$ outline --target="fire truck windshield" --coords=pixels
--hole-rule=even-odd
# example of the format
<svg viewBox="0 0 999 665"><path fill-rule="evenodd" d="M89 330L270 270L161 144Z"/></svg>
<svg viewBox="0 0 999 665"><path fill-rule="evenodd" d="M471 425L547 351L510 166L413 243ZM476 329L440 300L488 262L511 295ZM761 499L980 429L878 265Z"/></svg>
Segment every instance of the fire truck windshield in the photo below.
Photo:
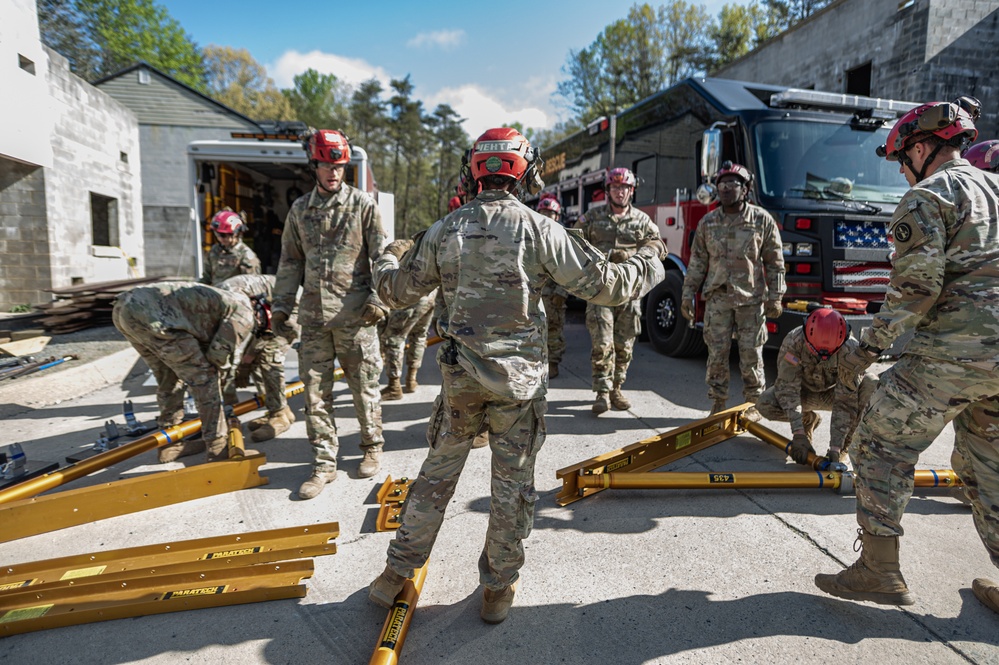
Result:
<svg viewBox="0 0 999 665"><path fill-rule="evenodd" d="M909 188L897 164L878 157L875 152L876 147L885 143L888 127L873 131L855 128L848 123L833 123L798 120L761 121L753 128L758 159L757 174L761 194L765 197L852 201L880 203L897 203Z"/></svg>

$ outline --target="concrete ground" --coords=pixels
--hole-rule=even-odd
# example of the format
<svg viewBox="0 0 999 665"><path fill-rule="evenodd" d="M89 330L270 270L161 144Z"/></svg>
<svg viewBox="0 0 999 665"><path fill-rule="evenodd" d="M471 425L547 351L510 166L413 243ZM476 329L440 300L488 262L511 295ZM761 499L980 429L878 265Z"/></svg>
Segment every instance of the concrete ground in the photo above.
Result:
<svg viewBox="0 0 999 665"><path fill-rule="evenodd" d="M634 404L631 411L592 416L588 336L578 316L567 325L570 349L548 396L548 437L537 464L538 511L515 605L506 623L489 627L478 618L481 594L476 567L488 516L489 450L472 450L428 567L428 575L401 660L407 664L470 663L575 663L861 662L999 663L999 617L979 604L969 589L974 576L997 576L973 527L970 510L946 494L917 493L906 514L900 562L917 603L907 609L844 601L820 593L811 582L817 572L835 572L854 561L854 499L825 490L606 491L565 508L555 505L558 469L689 422L707 413L703 359L677 360L658 355L647 343L638 344L626 389ZM390 533L375 533L376 491L386 476L415 476L424 457L426 420L439 385L439 372L428 351L417 393L383 405L387 446L383 470L374 479L357 479L358 433L346 384L336 386L336 415L341 433L341 476L312 502L295 499L297 487L309 474L310 454L298 396L291 401L301 418L286 435L258 446L267 456L267 486L115 518L0 545L0 563L15 563L87 552L248 531L339 521L338 554L317 559L307 598L110 621L0 639L0 663L52 662L57 663L367 663L387 613L367 601L367 585L382 569ZM32 460L58 460L93 441L107 418L121 420L120 402L133 399L140 419L155 418L154 386L147 375L134 372L131 378L48 407L11 409L0 430L0 444L21 441ZM710 471L800 470L774 448L747 436L725 442L673 464L668 470ZM158 465L151 451L66 487L80 487L181 466ZM922 458L920 468L948 468L954 432L949 427ZM815 447L822 453L828 444L828 417ZM116 361L122 376L129 374L135 358ZM738 377L733 379L731 406L741 401ZM787 436L786 424L769 425Z"/></svg>

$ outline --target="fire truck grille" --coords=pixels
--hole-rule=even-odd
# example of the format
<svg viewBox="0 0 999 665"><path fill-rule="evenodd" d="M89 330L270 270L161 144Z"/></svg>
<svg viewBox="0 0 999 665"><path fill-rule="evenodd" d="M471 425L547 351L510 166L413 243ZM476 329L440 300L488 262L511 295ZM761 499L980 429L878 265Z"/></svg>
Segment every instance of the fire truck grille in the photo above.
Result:
<svg viewBox="0 0 999 665"><path fill-rule="evenodd" d="M882 249L889 250L890 246L887 239L885 226L884 222L841 220L835 223L834 234L834 244L835 248L854 249Z"/></svg>
<svg viewBox="0 0 999 665"><path fill-rule="evenodd" d="M889 263L845 261L833 261L833 286L839 288L861 289L884 292L889 281L890 267Z"/></svg>

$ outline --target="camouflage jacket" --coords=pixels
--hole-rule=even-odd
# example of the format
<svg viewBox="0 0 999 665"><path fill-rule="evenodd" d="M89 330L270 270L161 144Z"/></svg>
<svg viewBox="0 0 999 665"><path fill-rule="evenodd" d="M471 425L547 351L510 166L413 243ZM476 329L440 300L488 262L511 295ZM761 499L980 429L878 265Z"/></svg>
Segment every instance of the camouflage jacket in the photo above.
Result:
<svg viewBox="0 0 999 665"><path fill-rule="evenodd" d="M438 321L438 331L457 352L457 361L490 392L521 401L545 395L547 371L547 324L541 300L541 289L549 278L574 295L601 305L618 305L642 296L665 277L656 249L644 248L625 263L613 264L588 243L501 190L482 191L475 200L445 217L416 238L415 246L403 258L402 264L391 254L382 255L375 267L379 295L394 308L410 305L439 286L445 305Z"/></svg>
<svg viewBox="0 0 999 665"><path fill-rule="evenodd" d="M348 327L362 325L361 315L368 302L388 312L374 292L371 263L380 253L385 237L378 206L370 196L344 183L338 192L325 199L319 195L316 189L296 200L289 211L282 236L282 249L274 293L274 311L292 312L298 287L302 284L303 292L300 303L299 323L304 326Z"/></svg>
<svg viewBox="0 0 999 665"><path fill-rule="evenodd" d="M244 274L261 274L261 265L256 253L240 240L230 249L226 249L219 243L214 244L207 255L205 263L205 271L200 281L205 284L216 286L223 281L234 276Z"/></svg>
<svg viewBox="0 0 999 665"><path fill-rule="evenodd" d="M792 431L803 429L802 413L802 392L821 393L834 389L835 396L830 425L833 432L846 432L857 416L859 407L857 393L839 381L839 361L860 344L854 339L849 337L837 352L824 362L808 348L803 327L799 326L788 333L782 343L778 356L777 378L774 383L774 392L776 399L787 415Z"/></svg>
<svg viewBox="0 0 999 665"><path fill-rule="evenodd" d="M167 281L136 287L119 297L132 312L142 310L152 334L180 331L193 335L206 350L205 355L212 364L223 370L239 362L242 352L254 332L254 319L250 302L244 295L193 282Z"/></svg>
<svg viewBox="0 0 999 665"><path fill-rule="evenodd" d="M944 360L979 364L989 370L999 363L999 176L977 169L964 159L956 159L946 163L931 175L911 188L898 204L889 228L894 250L890 280L884 305L874 317L872 327L863 332L862 341L878 349L886 349L904 332L915 329L915 335L904 352Z"/></svg>
<svg viewBox="0 0 999 665"><path fill-rule="evenodd" d="M700 289L705 299L727 295L733 305L756 305L768 300L780 300L785 292L784 265L780 235L774 218L763 208L747 203L743 211L736 215L725 215L720 207L704 216L696 229L691 250L691 255L683 287L683 300L691 300Z"/></svg>
<svg viewBox="0 0 999 665"><path fill-rule="evenodd" d="M597 209L589 211L578 219L574 227L580 230L584 239L606 254L615 249L624 250L630 257L636 252L638 242L647 238L660 238L657 228L647 214L631 205L622 215L612 215L609 204Z"/></svg>
<svg viewBox="0 0 999 665"><path fill-rule="evenodd" d="M275 275L240 275L230 278L219 284L216 288L233 292L240 293L248 298L263 295L269 302L273 303L273 291L276 280ZM300 329L297 320L297 304L287 322L288 329L290 336L286 337L288 343L293 343L300 333Z"/></svg>

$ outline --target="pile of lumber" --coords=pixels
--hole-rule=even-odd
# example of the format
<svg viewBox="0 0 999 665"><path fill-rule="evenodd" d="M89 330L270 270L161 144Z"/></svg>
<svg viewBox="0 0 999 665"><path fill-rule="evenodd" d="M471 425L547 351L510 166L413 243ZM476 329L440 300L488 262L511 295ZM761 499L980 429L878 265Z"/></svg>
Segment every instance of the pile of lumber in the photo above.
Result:
<svg viewBox="0 0 999 665"><path fill-rule="evenodd" d="M52 334L64 334L99 326L110 325L113 302L116 296L136 286L162 280L163 276L84 284L46 290L53 294L53 301L35 306L44 314L36 321Z"/></svg>

